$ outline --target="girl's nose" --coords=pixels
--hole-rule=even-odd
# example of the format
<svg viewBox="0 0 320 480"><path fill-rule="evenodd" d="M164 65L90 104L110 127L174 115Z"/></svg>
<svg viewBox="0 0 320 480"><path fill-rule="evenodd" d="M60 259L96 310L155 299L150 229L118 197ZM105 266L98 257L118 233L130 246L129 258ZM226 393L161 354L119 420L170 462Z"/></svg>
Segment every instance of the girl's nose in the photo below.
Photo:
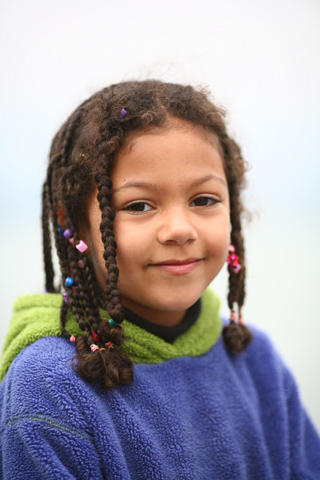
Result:
<svg viewBox="0 0 320 480"><path fill-rule="evenodd" d="M174 243L182 245L188 242L197 240L198 236L197 231L191 220L188 215L180 211L176 211L169 214L167 214L163 220L163 222L159 229L158 234L158 238L159 242L163 244L168 243Z"/></svg>

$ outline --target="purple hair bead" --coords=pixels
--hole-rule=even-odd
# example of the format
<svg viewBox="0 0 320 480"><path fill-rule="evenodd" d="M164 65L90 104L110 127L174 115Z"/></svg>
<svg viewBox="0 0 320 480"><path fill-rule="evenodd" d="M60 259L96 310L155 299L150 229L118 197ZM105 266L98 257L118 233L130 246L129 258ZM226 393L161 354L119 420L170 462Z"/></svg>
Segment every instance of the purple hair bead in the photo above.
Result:
<svg viewBox="0 0 320 480"><path fill-rule="evenodd" d="M67 239L69 239L72 235L73 234L72 230L68 228L68 229L65 230L63 234L63 236Z"/></svg>
<svg viewBox="0 0 320 480"><path fill-rule="evenodd" d="M63 299L64 302L67 303L68 303L67 294L65 291L62 295Z"/></svg>
<svg viewBox="0 0 320 480"><path fill-rule="evenodd" d="M120 120L124 120L123 119L128 113L123 107L120 111L120 117L119 115Z"/></svg>

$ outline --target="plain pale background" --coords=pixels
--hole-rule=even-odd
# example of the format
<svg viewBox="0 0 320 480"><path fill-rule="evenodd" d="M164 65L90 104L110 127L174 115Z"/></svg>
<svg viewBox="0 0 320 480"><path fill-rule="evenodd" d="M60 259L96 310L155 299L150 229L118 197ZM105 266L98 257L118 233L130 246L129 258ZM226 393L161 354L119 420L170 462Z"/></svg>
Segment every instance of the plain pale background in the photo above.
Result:
<svg viewBox="0 0 320 480"><path fill-rule="evenodd" d="M1 234L0 238L1 266L2 343L14 299L17 295L41 291L43 284L40 222L40 191L45 172L47 155L52 137L61 124L78 104L99 88L121 80L155 78L187 84L208 86L217 102L229 110L229 129L243 148L243 154L252 167L248 175L247 206L253 214L253 222L245 229L247 252L248 275L245 320L266 331L297 379L303 403L320 431L320 353L319 279L320 257L319 185L320 123L320 4L318 0L212 0L195 2L175 0L150 1L68 0L0 0L0 64L2 69L0 88ZM222 313L228 315L226 303L226 271L213 282L213 287L223 300Z"/></svg>

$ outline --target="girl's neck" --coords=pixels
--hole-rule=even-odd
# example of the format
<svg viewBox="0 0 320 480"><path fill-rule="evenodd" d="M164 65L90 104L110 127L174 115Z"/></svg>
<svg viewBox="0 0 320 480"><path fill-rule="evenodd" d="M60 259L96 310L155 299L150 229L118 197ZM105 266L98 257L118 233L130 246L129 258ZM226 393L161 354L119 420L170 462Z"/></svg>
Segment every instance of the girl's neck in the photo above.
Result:
<svg viewBox="0 0 320 480"><path fill-rule="evenodd" d="M130 310L134 313L139 316L143 319L151 323L164 326L173 327L181 323L184 318L186 314L187 310L170 312L164 311L155 310L138 304L126 298L122 300L123 306ZM94 284L94 289L96 297L101 307L103 303L102 300L103 294L103 290L101 286L97 284Z"/></svg>
<svg viewBox="0 0 320 480"><path fill-rule="evenodd" d="M123 306L130 310L144 319L150 322L155 324L164 326L173 327L181 323L186 314L187 310L179 311L161 311L152 309L142 305L137 304L129 299L123 299Z"/></svg>

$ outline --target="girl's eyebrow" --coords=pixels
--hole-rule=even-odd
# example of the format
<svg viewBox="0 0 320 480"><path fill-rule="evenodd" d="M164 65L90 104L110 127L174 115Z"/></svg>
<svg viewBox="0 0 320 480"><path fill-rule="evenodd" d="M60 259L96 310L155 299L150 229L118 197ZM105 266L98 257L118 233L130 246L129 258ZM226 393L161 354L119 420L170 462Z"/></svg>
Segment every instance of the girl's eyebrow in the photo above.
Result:
<svg viewBox="0 0 320 480"><path fill-rule="evenodd" d="M193 187L201 185L201 184L211 180L213 180L217 181L221 183L226 187L227 187L227 185L224 179L216 175L212 174L205 176L195 180L196 181L192 182L191 187Z"/></svg>
<svg viewBox="0 0 320 480"><path fill-rule="evenodd" d="M138 182L132 181L134 182L128 182L112 191L113 194L117 193L120 191L132 188L144 188L150 190L160 190L159 185L149 182L144 182L140 181ZM213 174L210 174L195 180L190 184L189 188L193 188L211 180L213 180L217 181L227 187L227 185L224 179Z"/></svg>

